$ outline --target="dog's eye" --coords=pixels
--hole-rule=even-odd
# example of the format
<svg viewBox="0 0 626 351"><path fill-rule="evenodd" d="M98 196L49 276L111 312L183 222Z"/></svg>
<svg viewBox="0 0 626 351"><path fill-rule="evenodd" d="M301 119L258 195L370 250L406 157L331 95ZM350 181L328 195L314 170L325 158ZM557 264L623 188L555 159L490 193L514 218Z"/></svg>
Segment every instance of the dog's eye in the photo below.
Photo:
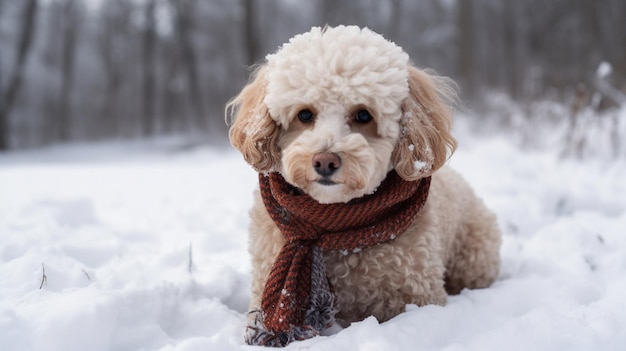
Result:
<svg viewBox="0 0 626 351"><path fill-rule="evenodd" d="M371 121L372 119L372 117L370 113L366 110L359 110L356 114L355 119L357 122L362 123L367 123Z"/></svg>
<svg viewBox="0 0 626 351"><path fill-rule="evenodd" d="M305 109L298 112L298 118L301 122L308 123L313 121L314 116L312 111L308 109Z"/></svg>

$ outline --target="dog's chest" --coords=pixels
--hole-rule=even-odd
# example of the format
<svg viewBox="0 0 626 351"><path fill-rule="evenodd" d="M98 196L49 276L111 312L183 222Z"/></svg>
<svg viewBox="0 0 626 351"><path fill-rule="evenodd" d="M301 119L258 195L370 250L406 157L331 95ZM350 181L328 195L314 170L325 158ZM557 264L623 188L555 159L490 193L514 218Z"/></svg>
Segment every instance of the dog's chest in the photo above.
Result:
<svg viewBox="0 0 626 351"><path fill-rule="evenodd" d="M340 311L337 316L338 321L344 325L361 320L371 315L375 316L379 321L387 320L402 312L406 304L411 302L411 298L415 290L415 282L419 280L419 271L415 256L398 242L382 244L367 248L355 253L347 253L339 251L330 251L325 253L326 270L337 297L337 306Z"/></svg>

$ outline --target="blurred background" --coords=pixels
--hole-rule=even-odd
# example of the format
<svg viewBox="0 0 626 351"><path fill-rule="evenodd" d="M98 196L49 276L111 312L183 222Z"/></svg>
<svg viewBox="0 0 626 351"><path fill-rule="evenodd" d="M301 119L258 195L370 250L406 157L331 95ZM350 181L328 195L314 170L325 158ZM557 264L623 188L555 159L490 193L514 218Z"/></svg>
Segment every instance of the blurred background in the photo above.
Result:
<svg viewBox="0 0 626 351"><path fill-rule="evenodd" d="M621 144L626 116L626 0L427 0L423 1L401 0L131 0L0 0L0 150L32 148L58 143L112 139L134 139L168 135L184 135L190 142L227 144L227 127L224 121L224 104L243 87L250 72L249 66L259 62L294 35L309 30L311 26L354 24L371 28L403 47L418 67L428 67L458 82L470 127L485 131L485 126L513 132L520 143L531 146L541 142L539 129L558 130L564 152L582 155L595 140L604 140L613 156L626 155Z"/></svg>

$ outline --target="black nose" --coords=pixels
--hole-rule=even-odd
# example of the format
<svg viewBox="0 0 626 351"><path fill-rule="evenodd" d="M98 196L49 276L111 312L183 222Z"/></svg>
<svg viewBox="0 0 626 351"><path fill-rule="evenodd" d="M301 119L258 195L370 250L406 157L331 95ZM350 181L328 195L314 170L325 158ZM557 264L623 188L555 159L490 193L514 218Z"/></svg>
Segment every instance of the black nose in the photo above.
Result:
<svg viewBox="0 0 626 351"><path fill-rule="evenodd" d="M331 176L333 174L341 167L341 159L337 154L329 152L322 152L314 155L312 159L312 165L317 173L322 176L325 177Z"/></svg>

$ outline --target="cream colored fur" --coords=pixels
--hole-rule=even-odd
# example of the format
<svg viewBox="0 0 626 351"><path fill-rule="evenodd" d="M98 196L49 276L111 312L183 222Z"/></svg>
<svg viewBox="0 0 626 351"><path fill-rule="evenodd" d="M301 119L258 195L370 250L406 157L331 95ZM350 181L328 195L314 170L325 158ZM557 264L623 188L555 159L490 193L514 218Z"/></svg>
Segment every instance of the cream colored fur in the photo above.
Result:
<svg viewBox="0 0 626 351"><path fill-rule="evenodd" d="M233 115L230 136L232 145L243 153L244 159L260 172L280 172L286 180L321 203L345 202L374 192L391 169L407 180L416 180L429 175L433 177L429 198L424 208L415 218L407 231L391 242L350 253L332 251L325 254L327 273L335 289L339 309L338 320L343 326L371 315L383 322L402 312L407 304L444 304L448 293L457 293L464 288L485 288L496 279L499 268L500 235L495 217L476 196L461 176L443 165L456 147L456 140L450 135L451 111L449 104L455 97L450 81L413 67L402 49L367 29L340 26L333 28L313 28L310 32L294 37L257 70L251 81L226 109ZM269 216L257 190L251 214L249 251L253 259L251 310L259 308L264 285L284 238ZM326 152L335 155L342 161L329 177L315 170L313 158ZM357 120L358 111L367 111L373 118L363 124ZM302 110L310 111L314 118L303 123L298 117Z"/></svg>

